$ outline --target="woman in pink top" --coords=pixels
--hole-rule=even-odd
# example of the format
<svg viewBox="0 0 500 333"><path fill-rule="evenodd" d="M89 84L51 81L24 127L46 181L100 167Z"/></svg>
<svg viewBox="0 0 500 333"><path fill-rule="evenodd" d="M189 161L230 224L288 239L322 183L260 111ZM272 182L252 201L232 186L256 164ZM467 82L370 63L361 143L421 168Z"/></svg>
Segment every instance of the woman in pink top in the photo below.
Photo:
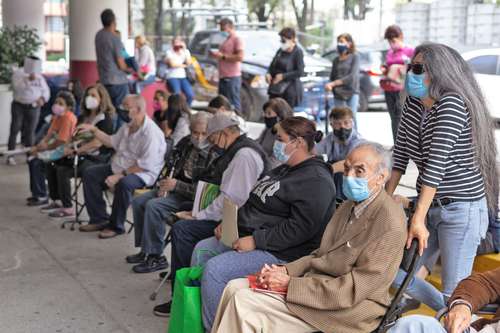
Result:
<svg viewBox="0 0 500 333"><path fill-rule="evenodd" d="M388 41L390 48L386 55L386 61L384 74L385 76L380 82L381 86L384 91L388 110L391 120L393 139L395 141L399 124L401 118L402 110L400 98L400 93L404 88L404 76L406 73L406 67L413 55L414 51L413 47L405 46L403 40L403 34L401 28L396 25L391 25L385 30L384 38Z"/></svg>

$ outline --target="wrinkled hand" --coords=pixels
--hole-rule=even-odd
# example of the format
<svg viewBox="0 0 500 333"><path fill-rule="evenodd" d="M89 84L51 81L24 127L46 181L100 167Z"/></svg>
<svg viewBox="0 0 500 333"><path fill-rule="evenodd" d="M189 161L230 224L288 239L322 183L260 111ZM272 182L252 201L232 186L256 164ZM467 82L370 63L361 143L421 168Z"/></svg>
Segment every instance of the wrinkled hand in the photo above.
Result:
<svg viewBox="0 0 500 333"><path fill-rule="evenodd" d="M233 243L233 249L239 252L246 252L254 250L256 248L255 241L253 237L254 236L248 236L240 238Z"/></svg>
<svg viewBox="0 0 500 333"><path fill-rule="evenodd" d="M277 84L283 80L284 78L283 74L281 73L277 74L276 74L273 80L273 84Z"/></svg>
<svg viewBox="0 0 500 333"><path fill-rule="evenodd" d="M105 183L108 187L109 189L113 189L118 182L119 182L122 177L123 179L123 175L119 174L113 174L115 175L111 175L106 178Z"/></svg>
<svg viewBox="0 0 500 333"><path fill-rule="evenodd" d="M45 103L45 101L43 97L41 97L36 101L36 105L39 107L43 106Z"/></svg>
<svg viewBox="0 0 500 333"><path fill-rule="evenodd" d="M263 288L273 291L286 291L288 287L290 280L290 276L287 274L277 270L271 270L261 274L259 278L262 282L261 284Z"/></svg>
<svg viewBox="0 0 500 333"><path fill-rule="evenodd" d="M192 211L182 211L175 214L179 219L180 220L193 220L194 218L192 214Z"/></svg>
<svg viewBox="0 0 500 333"><path fill-rule="evenodd" d="M214 230L214 235L217 240L220 240L222 236L222 226L220 223Z"/></svg>
<svg viewBox="0 0 500 333"><path fill-rule="evenodd" d="M256 273L258 283L262 285L263 281L263 278L264 274L271 272L279 272L283 274L288 274L288 272L285 266L280 266L273 264L272 265L264 264L265 265L261 268L260 272Z"/></svg>
<svg viewBox="0 0 500 333"><path fill-rule="evenodd" d="M404 196L398 195L393 195L393 198L395 201L403 206L403 208L407 209L408 208L411 201L411 200Z"/></svg>
<svg viewBox="0 0 500 333"><path fill-rule="evenodd" d="M269 84L270 84L272 80L272 76L270 74L266 74L265 77L266 83Z"/></svg>
<svg viewBox="0 0 500 333"><path fill-rule="evenodd" d="M470 310L468 306L460 304L453 307L446 317L444 321L444 325L448 333L461 333L469 327L472 319L472 315Z"/></svg>
<svg viewBox="0 0 500 333"><path fill-rule="evenodd" d="M412 240L415 238L418 239L419 245L419 253L421 257L425 248L427 248L428 243L429 233L425 225L425 215L423 218L416 214L414 214L410 221L410 226L408 234L407 243L407 249L410 248Z"/></svg>
<svg viewBox="0 0 500 333"><path fill-rule="evenodd" d="M173 178L167 178L165 179L164 179L159 182L160 190L161 191L169 192L170 191L174 190L176 185L177 180Z"/></svg>

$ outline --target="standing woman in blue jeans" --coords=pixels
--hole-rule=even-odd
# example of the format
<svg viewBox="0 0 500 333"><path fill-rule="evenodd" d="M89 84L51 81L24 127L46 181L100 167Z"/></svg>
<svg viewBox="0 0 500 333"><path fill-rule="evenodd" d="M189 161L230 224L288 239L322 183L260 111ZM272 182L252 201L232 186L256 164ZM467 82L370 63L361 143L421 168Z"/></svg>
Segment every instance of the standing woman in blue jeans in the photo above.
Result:
<svg viewBox="0 0 500 333"><path fill-rule="evenodd" d="M332 67L329 80L331 80L325 86L326 91L333 91L334 99L334 107L349 107L353 114L355 128L357 123L356 118L359 102L360 83L359 64L360 62L352 36L347 33L337 36L337 51L339 55L333 60Z"/></svg>
<svg viewBox="0 0 500 333"><path fill-rule="evenodd" d="M191 57L190 53L181 37L177 36L172 40L172 49L167 52L165 61L168 67L167 76L167 85L171 94L184 94L186 98L188 105L191 105L194 95L191 84L187 78L186 70L192 63Z"/></svg>
<svg viewBox="0 0 500 333"><path fill-rule="evenodd" d="M497 212L498 179L496 169L496 150L492 122L483 96L470 68L457 51L442 44L429 43L417 46L406 77L405 87L408 97L405 102L393 154L394 164L392 175L386 186L387 192L393 194L411 158L419 170L417 181L418 198L415 211L410 220L407 247L415 237L419 242L419 249L422 256L420 264L429 264L439 250L441 256L442 272L442 293L423 280L415 277L409 286L408 294L436 310L443 307L460 280L470 275L478 245L485 236L488 225L488 211ZM401 283L404 273L400 272L395 282L396 286Z"/></svg>

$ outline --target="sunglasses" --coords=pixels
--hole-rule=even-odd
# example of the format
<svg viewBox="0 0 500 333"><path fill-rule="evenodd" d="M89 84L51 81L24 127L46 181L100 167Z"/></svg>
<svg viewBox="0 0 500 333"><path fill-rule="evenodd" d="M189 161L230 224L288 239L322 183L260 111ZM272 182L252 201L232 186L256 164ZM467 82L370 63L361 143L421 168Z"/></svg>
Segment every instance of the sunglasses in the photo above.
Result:
<svg viewBox="0 0 500 333"><path fill-rule="evenodd" d="M407 67L407 72L409 72L411 70L414 74L419 75L425 73L424 64L416 63L413 64L408 64Z"/></svg>

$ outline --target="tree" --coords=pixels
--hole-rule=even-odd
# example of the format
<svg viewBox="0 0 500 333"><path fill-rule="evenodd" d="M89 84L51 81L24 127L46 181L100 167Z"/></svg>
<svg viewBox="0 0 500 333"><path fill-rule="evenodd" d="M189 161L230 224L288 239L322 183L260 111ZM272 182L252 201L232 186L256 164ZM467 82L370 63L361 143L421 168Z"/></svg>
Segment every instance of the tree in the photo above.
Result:
<svg viewBox="0 0 500 333"><path fill-rule="evenodd" d="M247 1L249 13L253 13L256 15L259 22L267 22L270 16L274 11L281 1L281 0L249 0Z"/></svg>
<svg viewBox="0 0 500 333"><path fill-rule="evenodd" d="M309 5L310 1L306 0L302 0L300 4L296 3L296 0L291 0L292 6L294 10L295 15L297 22L298 29L301 33L306 31L306 26L308 25L309 11Z"/></svg>
<svg viewBox="0 0 500 333"><path fill-rule="evenodd" d="M370 6L369 8L370 0L344 0L344 19L349 19L351 16L355 20L364 20L367 13L374 9Z"/></svg>

